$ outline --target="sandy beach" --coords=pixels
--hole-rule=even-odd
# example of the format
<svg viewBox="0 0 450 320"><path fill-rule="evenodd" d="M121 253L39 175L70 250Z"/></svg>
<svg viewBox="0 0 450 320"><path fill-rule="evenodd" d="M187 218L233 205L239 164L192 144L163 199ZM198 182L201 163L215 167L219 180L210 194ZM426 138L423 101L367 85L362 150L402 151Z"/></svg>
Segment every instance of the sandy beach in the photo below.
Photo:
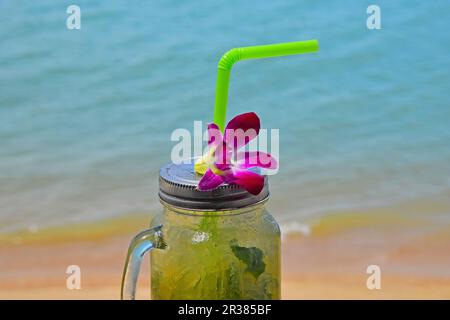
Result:
<svg viewBox="0 0 450 320"><path fill-rule="evenodd" d="M404 225L401 233L396 227L387 228L382 224L367 226L354 226L348 229L332 228L323 223L308 236L293 233L282 241L282 299L450 299L450 255L448 251L450 240L450 226L444 226L431 234L417 234L412 226ZM0 299L119 299L121 274L127 246L130 239L140 227L145 227L146 220L143 216L131 219L102 222L102 229L91 225L68 226L64 229L47 230L44 234L34 232L1 239L0 254ZM81 290L66 290L66 267L76 264L81 267ZM366 267L375 264L381 268L381 289L369 290L366 285L367 278ZM138 299L149 299L149 266L147 260L142 268L138 293Z"/></svg>

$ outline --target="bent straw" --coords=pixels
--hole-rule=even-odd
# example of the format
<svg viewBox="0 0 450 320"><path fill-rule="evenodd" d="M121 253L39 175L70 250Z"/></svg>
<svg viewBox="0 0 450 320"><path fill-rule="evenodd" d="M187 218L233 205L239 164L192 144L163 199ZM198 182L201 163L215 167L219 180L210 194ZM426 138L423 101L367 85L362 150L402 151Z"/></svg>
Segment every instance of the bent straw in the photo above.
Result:
<svg viewBox="0 0 450 320"><path fill-rule="evenodd" d="M228 51L223 55L218 64L218 69L216 87L216 92L214 112L214 123L218 125L223 133L226 117L226 112L230 74L233 64L241 60L266 58L316 52L319 48L317 40L307 40L309 41L294 42L256 46L243 47L239 48L234 48Z"/></svg>

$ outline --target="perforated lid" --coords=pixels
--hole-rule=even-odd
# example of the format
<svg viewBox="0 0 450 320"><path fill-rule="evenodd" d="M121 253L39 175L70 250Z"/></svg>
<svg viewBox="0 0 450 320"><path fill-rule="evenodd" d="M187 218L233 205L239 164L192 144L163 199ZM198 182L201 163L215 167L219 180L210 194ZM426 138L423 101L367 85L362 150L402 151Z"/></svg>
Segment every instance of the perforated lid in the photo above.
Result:
<svg viewBox="0 0 450 320"><path fill-rule="evenodd" d="M252 205L265 199L269 196L268 183L267 177L265 177L265 182L263 190L256 196L249 193L244 189L234 184L225 184L212 191L201 191L196 188L201 176L195 173L193 164L175 164L171 163L162 167L160 171L159 182L159 193L160 199L169 204L175 206L188 209L213 210L236 209Z"/></svg>

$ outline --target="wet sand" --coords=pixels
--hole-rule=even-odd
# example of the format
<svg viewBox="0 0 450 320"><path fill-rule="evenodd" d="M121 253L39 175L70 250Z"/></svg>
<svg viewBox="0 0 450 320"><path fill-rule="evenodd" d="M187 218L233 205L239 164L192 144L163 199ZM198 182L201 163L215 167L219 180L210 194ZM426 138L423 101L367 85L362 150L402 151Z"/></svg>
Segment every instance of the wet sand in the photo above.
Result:
<svg viewBox="0 0 450 320"><path fill-rule="evenodd" d="M445 225L432 232L418 232L412 225L401 228L381 225L355 226L345 230L320 228L328 232L316 232L308 236L294 234L284 239L282 247L282 299L450 299L450 227ZM45 237L39 234L2 240L0 247L0 299L119 299L122 268L128 242L139 226L145 226L143 218L132 221L115 223L104 227L102 232L91 232L89 228L69 228L63 232L47 232ZM66 270L69 265L78 265L81 269L81 290L68 290L66 286ZM369 265L378 265L381 270L381 289L368 290L366 283L368 276L366 270ZM139 299L149 299L149 266L146 260L141 272L138 294Z"/></svg>

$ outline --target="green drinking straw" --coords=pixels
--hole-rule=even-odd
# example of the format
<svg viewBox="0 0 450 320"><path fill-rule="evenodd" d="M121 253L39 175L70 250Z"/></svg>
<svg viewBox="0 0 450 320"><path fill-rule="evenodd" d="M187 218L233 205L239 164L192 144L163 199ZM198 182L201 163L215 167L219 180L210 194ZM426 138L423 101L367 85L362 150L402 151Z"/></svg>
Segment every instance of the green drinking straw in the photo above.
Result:
<svg viewBox="0 0 450 320"><path fill-rule="evenodd" d="M226 112L230 74L233 64L241 60L250 59L266 58L314 52L318 51L319 47L317 39L305 41L284 43L236 48L231 49L223 55L218 64L218 69L216 87L216 92L214 112L214 123L218 125L223 133L226 117Z"/></svg>

